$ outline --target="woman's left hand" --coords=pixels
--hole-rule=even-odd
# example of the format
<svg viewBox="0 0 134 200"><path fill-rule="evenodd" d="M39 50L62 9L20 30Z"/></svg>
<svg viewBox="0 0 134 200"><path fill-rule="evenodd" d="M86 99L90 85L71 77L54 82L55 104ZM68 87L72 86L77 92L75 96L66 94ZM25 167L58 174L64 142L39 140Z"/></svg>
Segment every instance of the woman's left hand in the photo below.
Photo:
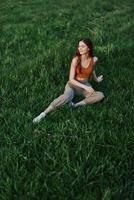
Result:
<svg viewBox="0 0 134 200"><path fill-rule="evenodd" d="M98 83L102 81L103 79L103 75L101 75L97 77L97 81Z"/></svg>

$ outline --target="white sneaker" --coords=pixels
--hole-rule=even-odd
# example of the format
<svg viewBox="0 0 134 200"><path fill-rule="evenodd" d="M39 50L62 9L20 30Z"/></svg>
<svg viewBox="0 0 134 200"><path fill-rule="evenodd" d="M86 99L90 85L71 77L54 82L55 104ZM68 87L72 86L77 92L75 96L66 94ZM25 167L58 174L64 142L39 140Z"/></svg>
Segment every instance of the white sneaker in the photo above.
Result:
<svg viewBox="0 0 134 200"><path fill-rule="evenodd" d="M40 120L46 116L46 113L44 112L43 111L40 115L33 119L33 123L37 123L41 121Z"/></svg>

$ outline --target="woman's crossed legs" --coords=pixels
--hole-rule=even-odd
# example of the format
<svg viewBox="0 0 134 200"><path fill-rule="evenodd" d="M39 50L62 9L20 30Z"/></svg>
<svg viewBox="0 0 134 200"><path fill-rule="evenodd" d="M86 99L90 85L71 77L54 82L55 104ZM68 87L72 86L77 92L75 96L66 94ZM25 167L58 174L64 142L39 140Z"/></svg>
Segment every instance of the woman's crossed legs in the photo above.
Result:
<svg viewBox="0 0 134 200"><path fill-rule="evenodd" d="M102 100L104 98L104 94L103 93L98 91L94 91L93 93L90 93L84 90L80 90L72 87L71 88L69 83L67 83L65 87L64 93L58 97L53 101L50 104L40 115L33 119L33 123L37 123L38 122L43 118L50 112L56 108L65 104L68 103L74 107L76 107L88 104L92 104ZM83 94L85 97L82 101L75 103L72 102L73 99L76 94Z"/></svg>

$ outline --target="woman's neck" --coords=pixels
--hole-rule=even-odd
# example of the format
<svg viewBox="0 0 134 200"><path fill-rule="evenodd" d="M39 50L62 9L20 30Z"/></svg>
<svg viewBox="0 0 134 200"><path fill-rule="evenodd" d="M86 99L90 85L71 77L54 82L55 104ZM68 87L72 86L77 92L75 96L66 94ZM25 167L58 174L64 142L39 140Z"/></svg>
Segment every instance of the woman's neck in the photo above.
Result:
<svg viewBox="0 0 134 200"><path fill-rule="evenodd" d="M87 60L91 58L88 53L87 54L81 55L81 59L82 61Z"/></svg>

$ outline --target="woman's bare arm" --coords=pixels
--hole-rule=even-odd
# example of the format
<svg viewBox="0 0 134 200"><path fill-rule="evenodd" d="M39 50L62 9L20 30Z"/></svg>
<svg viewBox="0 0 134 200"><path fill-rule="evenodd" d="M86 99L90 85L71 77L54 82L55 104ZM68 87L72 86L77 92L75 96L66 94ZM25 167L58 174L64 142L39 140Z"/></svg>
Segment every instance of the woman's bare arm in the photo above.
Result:
<svg viewBox="0 0 134 200"><path fill-rule="evenodd" d="M94 69L92 73L92 79L97 82L98 82L97 79L96 73Z"/></svg>
<svg viewBox="0 0 134 200"><path fill-rule="evenodd" d="M95 71L95 69L92 73L92 79L97 82L99 83L100 82L103 80L103 75L98 76L97 78Z"/></svg>
<svg viewBox="0 0 134 200"><path fill-rule="evenodd" d="M100 82L103 80L103 75L101 75L97 77L95 70L93 70L92 74L90 79L92 80L92 79L97 82L99 83ZM94 66L98 60L98 58L96 57L92 58L94 59Z"/></svg>

